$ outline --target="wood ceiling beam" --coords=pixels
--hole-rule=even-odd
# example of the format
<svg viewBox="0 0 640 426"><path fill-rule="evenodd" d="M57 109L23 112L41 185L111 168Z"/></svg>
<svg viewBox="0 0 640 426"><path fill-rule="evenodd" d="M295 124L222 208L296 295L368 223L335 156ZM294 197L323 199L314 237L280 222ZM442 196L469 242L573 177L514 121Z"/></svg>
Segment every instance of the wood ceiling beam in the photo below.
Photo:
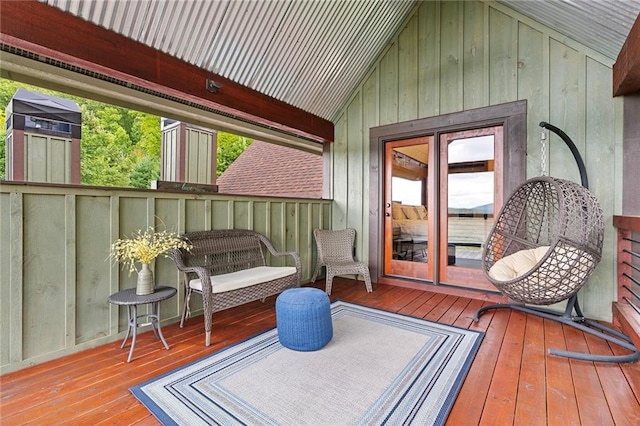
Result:
<svg viewBox="0 0 640 426"><path fill-rule="evenodd" d="M322 143L334 141L334 123L181 60L37 1L2 1L0 3L0 41L4 44L124 81L196 103L236 117L300 136ZM213 80L220 86L214 94L207 90L207 80Z"/></svg>
<svg viewBox="0 0 640 426"><path fill-rule="evenodd" d="M640 92L640 15L638 15L621 50L613 67L613 96L627 95Z"/></svg>

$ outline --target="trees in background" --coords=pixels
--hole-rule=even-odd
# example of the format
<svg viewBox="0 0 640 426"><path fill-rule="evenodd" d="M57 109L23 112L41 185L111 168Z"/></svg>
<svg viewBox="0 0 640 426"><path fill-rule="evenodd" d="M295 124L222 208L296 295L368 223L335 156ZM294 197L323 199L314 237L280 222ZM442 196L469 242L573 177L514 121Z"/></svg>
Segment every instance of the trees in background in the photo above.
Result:
<svg viewBox="0 0 640 426"><path fill-rule="evenodd" d="M218 132L217 141L217 159L216 172L218 178L229 166L253 141L252 139L231 134L228 133Z"/></svg>
<svg viewBox="0 0 640 426"><path fill-rule="evenodd" d="M5 179L5 157L6 123L5 108L19 87L30 91L73 100L77 103L82 113L81 168L81 183L86 185L149 188L152 181L159 179L161 155L161 134L160 117L58 92L5 79L0 79L0 150L0 179ZM253 140L219 131L218 139L217 176L221 174Z"/></svg>
<svg viewBox="0 0 640 426"><path fill-rule="evenodd" d="M82 111L81 175L81 183L89 185L148 188L151 181L158 179L160 174L160 143L161 139L160 118L147 114L118 107L104 105L93 101L77 101Z"/></svg>

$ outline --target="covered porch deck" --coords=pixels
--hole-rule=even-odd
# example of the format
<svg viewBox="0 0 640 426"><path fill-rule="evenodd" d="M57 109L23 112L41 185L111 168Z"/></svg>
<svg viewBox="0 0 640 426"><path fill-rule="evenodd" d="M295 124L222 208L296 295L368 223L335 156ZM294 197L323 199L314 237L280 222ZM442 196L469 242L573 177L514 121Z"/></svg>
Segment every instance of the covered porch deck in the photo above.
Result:
<svg viewBox="0 0 640 426"><path fill-rule="evenodd" d="M330 300L341 300L486 332L483 342L448 419L448 424L607 425L640 424L640 364L603 364L551 356L546 352L550 347L599 354L618 354L620 349L573 328L518 312L506 310L488 311L476 325L472 320L474 311L488 302L443 294L374 283L374 293L367 293L361 282L336 278ZM203 343L203 324L200 315L190 319L182 330L176 322L162 328L171 350L166 351L150 332L139 334L133 361L126 363L128 348L120 349L120 341L114 342L5 375L0 378L2 391L0 414L3 425L50 424L159 424L129 391L129 387L157 376L275 326L275 296L263 303L256 302L214 314L213 343L208 349ZM319 281L316 285L322 289L325 282Z"/></svg>

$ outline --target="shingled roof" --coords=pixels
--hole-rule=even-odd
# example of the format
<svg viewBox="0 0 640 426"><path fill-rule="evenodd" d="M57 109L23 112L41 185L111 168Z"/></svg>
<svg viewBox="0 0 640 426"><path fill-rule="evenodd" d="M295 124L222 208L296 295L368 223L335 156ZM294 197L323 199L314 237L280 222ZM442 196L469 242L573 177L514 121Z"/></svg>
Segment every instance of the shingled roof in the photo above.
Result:
<svg viewBox="0 0 640 426"><path fill-rule="evenodd" d="M255 140L227 169L216 181L220 193L230 194L263 195L281 197L322 198L322 156L295 149Z"/></svg>

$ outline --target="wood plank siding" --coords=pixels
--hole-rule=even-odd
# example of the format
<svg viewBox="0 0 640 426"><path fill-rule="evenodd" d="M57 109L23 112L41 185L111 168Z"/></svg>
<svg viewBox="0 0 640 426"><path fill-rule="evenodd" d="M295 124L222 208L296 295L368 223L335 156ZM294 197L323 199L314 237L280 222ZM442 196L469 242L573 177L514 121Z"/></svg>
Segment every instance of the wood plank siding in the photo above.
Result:
<svg viewBox="0 0 640 426"><path fill-rule="evenodd" d="M482 301L385 285L374 285L374 293L366 293L363 283L337 278L334 282L332 298L485 332L483 341L447 420L447 425L631 425L640 423L640 364L601 364L552 356L547 353L548 348L565 348L602 354L617 353L618 349L570 327L519 312L504 310L486 312L477 324L472 321L474 311L484 305ZM6 426L29 424L122 424L155 425L160 423L129 392L130 387L153 378L275 326L275 297L269 297L265 303L255 302L214 314L213 341L209 348L203 346L203 322L201 316L190 318L183 330L176 323L163 326L163 332L171 349L166 351L150 331L139 335L132 363L126 363L128 348L120 349L120 342L114 342L0 377L2 384L0 408L1 422Z"/></svg>
<svg viewBox="0 0 640 426"><path fill-rule="evenodd" d="M337 229L351 225L358 230L358 256L370 263L375 261L364 248L370 239L369 217L380 214L382 205L370 205L370 174L381 175L381 170L369 161L373 148L369 142L370 128L522 100L527 100L527 146L526 177L533 177L541 174L540 121L546 121L562 129L573 139L585 161L591 188L603 207L606 226L603 259L581 294L581 304L587 316L611 321L611 304L615 299L615 250L616 234L612 222L613 213L619 212L622 203L623 115L623 100L612 96L612 61L567 37L500 4L480 1L430 1L419 3L369 70L367 75L335 118L335 143L330 147L332 214L332 228ZM571 152L559 138L551 134L545 165L548 174L579 182L579 172Z"/></svg>
<svg viewBox="0 0 640 426"><path fill-rule="evenodd" d="M123 289L135 287L136 277L108 260L110 242L151 226L179 233L206 229L252 229L265 235L280 251L294 251L300 254L303 268L303 280L309 281L315 262L315 245L312 234L314 228L328 229L331 218L331 202L327 200L236 196L213 194L55 185L33 185L3 182L0 186L0 268L0 371L4 373L118 339L117 335L126 329L126 312L104 303L109 295ZM179 286L180 278L173 262L160 256L152 267L157 285ZM178 319L184 298L181 294L162 304L163 316L169 320ZM271 264L278 265L281 259L268 259ZM201 305L194 305L196 310L201 310Z"/></svg>

